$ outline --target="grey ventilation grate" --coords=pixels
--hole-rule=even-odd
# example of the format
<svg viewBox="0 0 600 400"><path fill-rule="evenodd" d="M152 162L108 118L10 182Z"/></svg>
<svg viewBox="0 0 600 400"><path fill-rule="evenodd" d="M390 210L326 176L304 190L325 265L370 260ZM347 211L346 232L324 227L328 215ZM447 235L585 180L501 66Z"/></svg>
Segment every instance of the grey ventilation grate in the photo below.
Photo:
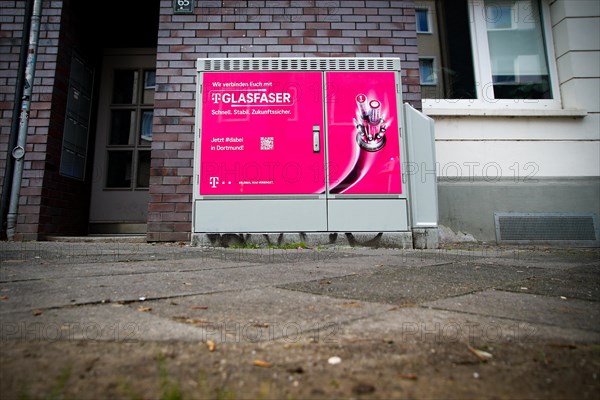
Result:
<svg viewBox="0 0 600 400"><path fill-rule="evenodd" d="M400 60L397 58L210 58L210 59L197 59L197 69L199 72L204 71L337 71L400 71Z"/></svg>
<svg viewBox="0 0 600 400"><path fill-rule="evenodd" d="M508 243L529 244L542 243L568 245L589 245L594 246L600 244L600 238L597 215L592 213L506 213L496 212L494 214L496 229L496 235L498 243Z"/></svg>

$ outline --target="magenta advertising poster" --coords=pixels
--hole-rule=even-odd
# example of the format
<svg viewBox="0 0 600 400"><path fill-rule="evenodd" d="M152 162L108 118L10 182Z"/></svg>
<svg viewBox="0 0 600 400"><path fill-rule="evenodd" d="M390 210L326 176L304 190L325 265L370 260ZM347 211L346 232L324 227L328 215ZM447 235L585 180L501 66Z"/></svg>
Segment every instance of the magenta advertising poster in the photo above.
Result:
<svg viewBox="0 0 600 400"><path fill-rule="evenodd" d="M395 90L396 85L394 72L326 72L327 97L328 147L330 185L329 189L331 194L401 194L400 153L396 96Z"/></svg>
<svg viewBox="0 0 600 400"><path fill-rule="evenodd" d="M319 194L325 191L324 164L322 72L208 72L203 74L203 92L200 167L200 195L258 195L281 194ZM319 150L314 149L313 125L319 127L318 140Z"/></svg>

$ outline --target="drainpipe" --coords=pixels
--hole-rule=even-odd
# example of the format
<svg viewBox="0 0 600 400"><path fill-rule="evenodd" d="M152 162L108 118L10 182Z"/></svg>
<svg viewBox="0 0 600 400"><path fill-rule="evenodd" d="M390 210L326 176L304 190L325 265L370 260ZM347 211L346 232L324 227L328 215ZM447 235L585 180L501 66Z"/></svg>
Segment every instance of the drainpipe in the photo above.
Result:
<svg viewBox="0 0 600 400"><path fill-rule="evenodd" d="M30 30L33 0L26 0L25 10L19 59L18 70L15 87L14 106L11 121L11 129L7 148L12 149L17 146L17 141L19 125L20 103L23 93L23 81L25 78L25 73L28 47L27 36ZM0 203L0 230L3 234L5 230L5 220L9 204L13 173L14 169L14 159L9 155L6 159L6 163Z"/></svg>
<svg viewBox="0 0 600 400"><path fill-rule="evenodd" d="M23 171L23 167L31 101L37 55L38 40L39 36L41 15L41 6L42 0L34 0L33 10L31 18L31 28L29 38L29 43L22 102L21 102L20 125L17 140L17 144L12 151L12 155L15 159L15 165L13 173L11 194L7 219L7 236L8 240L14 240L16 228L17 212Z"/></svg>

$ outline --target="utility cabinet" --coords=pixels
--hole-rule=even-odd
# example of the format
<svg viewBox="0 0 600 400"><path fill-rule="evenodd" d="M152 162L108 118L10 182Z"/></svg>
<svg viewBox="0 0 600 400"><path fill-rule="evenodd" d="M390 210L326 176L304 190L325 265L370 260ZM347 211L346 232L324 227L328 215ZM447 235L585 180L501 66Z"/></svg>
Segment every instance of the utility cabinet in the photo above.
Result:
<svg viewBox="0 0 600 400"><path fill-rule="evenodd" d="M433 228L437 227L437 200L435 175L422 180L422 168L434 169L433 121L402 102L402 91L400 61L394 58L252 58L248 59L198 59L194 192L193 201L193 233L371 232L409 232L412 227ZM407 134L410 129L420 131ZM413 154L420 159L411 159Z"/></svg>

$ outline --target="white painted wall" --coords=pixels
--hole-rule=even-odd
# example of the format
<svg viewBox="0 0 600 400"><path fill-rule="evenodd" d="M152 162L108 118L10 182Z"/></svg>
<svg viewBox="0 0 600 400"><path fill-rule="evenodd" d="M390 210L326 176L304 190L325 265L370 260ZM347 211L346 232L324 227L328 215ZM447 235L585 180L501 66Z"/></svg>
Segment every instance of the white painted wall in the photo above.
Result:
<svg viewBox="0 0 600 400"><path fill-rule="evenodd" d="M551 110L547 112L523 111L517 103L511 110L504 106L500 112L490 112L488 108L479 112L472 109L443 111L443 100L438 109L425 108L425 112L435 119L436 145L439 175L445 177L464 176L462 178L483 177L493 182L499 174L505 178L523 177L529 175L533 177L581 177L600 176L600 0L557 0L549 2L553 38L563 110L576 110L574 114L559 110Z"/></svg>

